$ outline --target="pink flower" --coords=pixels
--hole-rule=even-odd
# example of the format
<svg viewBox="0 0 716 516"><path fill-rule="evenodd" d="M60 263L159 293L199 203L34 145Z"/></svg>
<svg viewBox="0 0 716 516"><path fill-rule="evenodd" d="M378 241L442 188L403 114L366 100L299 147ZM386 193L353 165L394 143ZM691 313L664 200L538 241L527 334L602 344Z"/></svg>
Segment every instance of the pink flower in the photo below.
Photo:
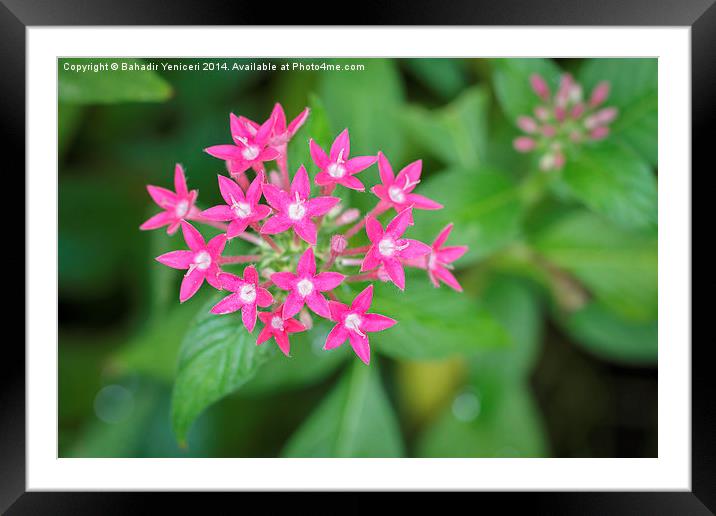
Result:
<svg viewBox="0 0 716 516"><path fill-rule="evenodd" d="M326 155L325 151L311 138L309 144L311 157L321 171L315 175L315 183L322 186L340 184L353 190L364 191L365 187L354 175L366 169L376 162L376 156L360 156L349 159L350 147L350 140L347 128L335 138L330 150L330 155Z"/></svg>
<svg viewBox="0 0 716 516"><path fill-rule="evenodd" d="M196 293L205 279L212 287L222 289L218 276L221 271L219 267L221 256L227 240L226 234L222 234L212 238L207 245L201 234L188 222L182 221L181 225L184 238L190 250L179 250L166 253L156 258L160 263L176 269L188 269L181 284L180 291L180 303L186 301Z"/></svg>
<svg viewBox="0 0 716 516"><path fill-rule="evenodd" d="M450 264L457 260L467 252L468 246L455 246L443 247L453 227L451 222L439 233L432 245L432 249L430 253L427 257L427 269L429 277L435 287L439 287L439 279L458 292L462 292L462 288L456 279L450 271L454 267Z"/></svg>
<svg viewBox="0 0 716 516"><path fill-rule="evenodd" d="M328 334L324 349L329 350L341 346L347 338L356 355L367 365L370 361L370 345L367 333L372 332L382 331L395 325L396 321L386 316L370 313L366 313L372 303L373 286L369 285L354 299L350 307L342 303L331 301L329 305L332 320L338 323Z"/></svg>
<svg viewBox="0 0 716 516"><path fill-rule="evenodd" d="M227 237L231 239L244 232L249 225L267 217L271 211L269 206L258 204L261 197L264 180L264 172L259 172L248 188L245 194L235 181L222 175L218 175L219 188L226 205L218 205L203 211L201 215L207 219L217 221L230 221L227 232Z"/></svg>
<svg viewBox="0 0 716 516"><path fill-rule="evenodd" d="M230 117L230 127L233 144L217 145L206 148L205 151L212 156L227 161L229 172L233 175L241 174L251 167L258 172L264 169L263 162L275 160L280 154L274 149L267 146L276 121L273 116L260 126L254 122L243 117L238 117L231 112Z"/></svg>
<svg viewBox="0 0 716 516"><path fill-rule="evenodd" d="M164 211L151 217L140 226L140 230L148 230L155 229L167 225L167 233L171 235L175 233L182 221L198 212L194 205L196 199L198 194L197 190L188 191L183 169L181 165L176 164L175 168L174 181L176 193L161 187L147 185L147 190L152 198Z"/></svg>
<svg viewBox="0 0 716 516"><path fill-rule="evenodd" d="M275 124L269 140L270 147L274 148L282 155L286 154L285 145L289 142L304 123L308 117L309 113L309 108L305 108L302 112L287 125L285 113L281 104L276 102L271 116L275 119Z"/></svg>
<svg viewBox="0 0 716 516"><path fill-rule="evenodd" d="M264 307L270 306L273 302L273 297L267 290L259 286L259 276L254 266L249 266L244 269L243 279L233 274L227 273L218 274L222 288L234 292L221 300L211 309L211 313L218 314L228 314L241 309L243 323L249 332L252 332L255 326L257 315L257 306Z"/></svg>
<svg viewBox="0 0 716 516"><path fill-rule="evenodd" d="M314 312L322 317L329 318L330 314L327 301L320 292L330 291L337 287L346 276L336 272L323 272L316 275L316 266L313 250L310 246L300 258L297 267L296 274L289 272L278 272L271 275L271 280L280 289L290 291L285 301L283 309L283 318L289 318L298 313L305 304Z"/></svg>
<svg viewBox="0 0 716 516"><path fill-rule="evenodd" d="M268 184L263 184L263 193L269 203L278 213L266 221L260 232L264 234L277 234L292 228L300 238L312 245L316 245L317 233L317 228L311 217L324 215L329 211L341 200L337 197L331 197L327 196L310 199L310 182L305 168L301 166L295 175L288 193L274 185Z"/></svg>
<svg viewBox="0 0 716 516"><path fill-rule="evenodd" d="M396 212L400 212L410 206L420 209L429 210L436 210L442 208L442 205L421 195L412 193L420 179L422 164L422 159L411 163L401 170L396 177L388 160L383 153L378 152L378 167L382 184L375 185L371 190L384 203L395 208Z"/></svg>
<svg viewBox="0 0 716 516"><path fill-rule="evenodd" d="M286 318L282 315L283 309L283 304L272 312L259 312L258 316L261 321L265 325L259 334L257 340L257 345L261 344L273 337L281 350L286 356L289 356L290 349L289 334L305 331L305 326L298 321L292 318Z"/></svg>
<svg viewBox="0 0 716 516"><path fill-rule="evenodd" d="M371 246L366 254L361 266L361 271L372 269L382 264L393 283L402 290L406 287L403 267L400 259L412 259L429 253L432 249L427 245L416 240L401 238L403 234L409 225L413 225L412 214L412 208L407 208L399 213L387 226L384 232L380 223L373 216L368 216L366 220L366 232L371 242Z"/></svg>

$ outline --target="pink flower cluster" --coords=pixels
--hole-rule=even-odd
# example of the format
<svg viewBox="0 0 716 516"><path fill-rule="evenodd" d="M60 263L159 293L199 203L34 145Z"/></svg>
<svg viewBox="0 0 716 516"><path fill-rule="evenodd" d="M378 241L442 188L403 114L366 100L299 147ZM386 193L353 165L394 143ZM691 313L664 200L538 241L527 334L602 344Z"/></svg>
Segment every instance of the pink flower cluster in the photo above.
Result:
<svg viewBox="0 0 716 516"><path fill-rule="evenodd" d="M287 125L283 107L277 103L269 119L261 124L230 114L231 143L208 147L205 152L224 161L230 176L218 175L218 184L223 204L202 210L196 206L197 190L188 190L182 166L176 165L174 176L175 192L156 186L147 186L150 196L162 210L139 227L144 230L167 226L167 234L173 234L180 226L188 249L169 252L156 258L161 264L186 271L179 292L180 303L190 299L205 281L212 287L229 293L210 310L217 315L241 312L241 319L248 332L253 332L258 318L264 326L257 336L257 345L273 338L284 355L290 355L289 334L311 329L311 313L336 323L328 335L324 349L333 349L348 341L359 358L368 365L371 356L368 333L388 329L397 322L389 317L368 312L372 302L373 284L368 285L349 305L339 302L335 289L344 282L392 281L401 291L405 288L404 266L425 269L436 288L441 281L459 292L462 288L451 272L453 262L467 252L467 246L443 246L453 226L448 224L431 246L403 235L413 226L413 209L438 210L441 204L413 192L420 181L422 161L414 161L395 175L385 154L350 157L350 137L347 129L337 135L328 153L311 138L308 143L311 157L319 171L313 179L321 194L313 196L310 177L302 164L290 179L287 162L288 144L309 116L308 108ZM365 185L355 176L377 162L381 181L370 190L378 198L375 207L362 218L358 209L342 207L340 198L331 195L338 186L364 193ZM223 256L227 241L238 237L254 245L251 255ZM221 228L222 233L207 241L189 221ZM364 228L370 244L350 248L350 239ZM397 214L384 226L377 218L392 209ZM223 269L247 263L241 276ZM275 161L278 171L267 172L266 163ZM250 169L255 172L252 180L247 175ZM353 223L345 232L341 227Z"/></svg>
<svg viewBox="0 0 716 516"><path fill-rule="evenodd" d="M527 135L516 138L513 143L516 150L520 152L536 152L540 154L539 167L545 171L561 169L566 162L566 151L569 147L591 140L602 140L609 135L609 124L617 117L618 111L613 107L600 108L608 97L610 86L606 81L599 83L593 90L588 100L584 100L582 87L568 74L562 74L558 91L553 96L547 83L539 74L534 74L529 78L533 90L542 102L534 108L534 116L523 115L517 118L517 125Z"/></svg>

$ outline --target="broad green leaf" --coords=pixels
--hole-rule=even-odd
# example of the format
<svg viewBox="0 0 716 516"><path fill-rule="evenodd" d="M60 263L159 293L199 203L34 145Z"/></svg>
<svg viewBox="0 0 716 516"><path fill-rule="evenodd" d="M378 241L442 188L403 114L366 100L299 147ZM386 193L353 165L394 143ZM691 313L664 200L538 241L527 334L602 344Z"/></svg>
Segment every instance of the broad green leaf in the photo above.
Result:
<svg viewBox="0 0 716 516"><path fill-rule="evenodd" d="M407 288L403 293L391 284L376 284L371 312L382 314L397 320L397 324L387 330L369 335L373 351L394 357L416 360L447 357L459 353L472 354L483 349L510 345L510 336L485 307L463 293L456 292L445 286L435 289L426 277L410 275L406 280Z"/></svg>
<svg viewBox="0 0 716 516"><path fill-rule="evenodd" d="M402 119L405 130L413 140L447 165L470 167L483 163L486 152L488 95L482 87L474 87L463 92L459 98L443 108L431 112L419 106L413 106L403 110Z"/></svg>
<svg viewBox="0 0 716 516"><path fill-rule="evenodd" d="M547 82L553 92L557 86L560 75L559 67L550 59L529 58L525 59L506 58L492 60L493 70L493 84L497 98L508 120L514 123L519 115L532 115L534 107L539 104L540 100L532 89L529 78L534 73L541 75Z"/></svg>
<svg viewBox="0 0 716 516"><path fill-rule="evenodd" d="M657 312L657 276L658 268L656 236L618 228L596 215L586 212L574 212L532 236L533 247L546 260L575 276L610 310L630 320L639 321L654 320Z"/></svg>
<svg viewBox="0 0 716 516"><path fill-rule="evenodd" d="M601 358L618 362L632 364L655 364L658 356L658 329L656 320L643 323L628 322L618 318L598 303L592 303L565 319L560 319L562 325L578 344Z"/></svg>
<svg viewBox="0 0 716 516"><path fill-rule="evenodd" d="M403 87L399 73L393 60L372 58L355 60L341 59L329 63L343 66L362 65L366 69L351 71L326 71L322 74L319 91L331 121L331 125L337 133L348 127L351 137L351 156L366 155L374 155L381 149L391 161L400 161L403 148L402 132L400 128L399 112L404 98ZM360 175L367 180L366 171ZM373 171L376 179L378 173Z"/></svg>
<svg viewBox="0 0 716 516"><path fill-rule="evenodd" d="M356 359L354 364L344 375L342 379L289 440L282 454L287 457L398 457L403 456L404 450L397 419L381 385L379 373L375 363L368 366Z"/></svg>
<svg viewBox="0 0 716 516"><path fill-rule="evenodd" d="M290 389L303 387L319 382L334 372L349 358L355 358L347 345L334 350L323 350L327 335L333 325L314 318L315 326L309 331L296 334L291 336L291 349L290 358L278 357L278 359L269 361L261 368L261 372L248 381L241 389L241 396L264 395L268 393L282 392Z"/></svg>
<svg viewBox="0 0 716 516"><path fill-rule="evenodd" d="M486 307L504 327L511 337L511 345L498 349L480 351L471 362L473 374L482 374L490 372L504 379L523 378L530 374L537 359L540 349L542 326L541 309L536 290L528 282L509 276L498 275L493 277L481 297Z"/></svg>
<svg viewBox="0 0 716 516"><path fill-rule="evenodd" d="M425 457L543 457L547 455L547 444L537 406L527 388L520 383L514 384L508 383L491 386L477 384L459 394L438 421L424 433L417 443L418 456Z"/></svg>
<svg viewBox="0 0 716 516"><path fill-rule="evenodd" d="M625 146L612 143L605 143L584 149L572 159L568 160L563 171L563 179L573 195L591 209L610 219L616 223L627 228L635 228L653 226L657 224L657 190L656 179L649 166L636 154Z"/></svg>
<svg viewBox="0 0 716 516"><path fill-rule="evenodd" d="M83 104L106 104L124 102L155 102L167 100L172 94L171 86L152 69L139 69L131 70L130 67L149 67L148 63L135 59L122 59L101 58L97 59L62 59L58 61L59 100L66 103ZM71 67L90 66L86 71L73 71ZM95 71L91 66L104 67ZM118 70L112 70L112 65L118 65Z"/></svg>
<svg viewBox="0 0 716 516"><path fill-rule="evenodd" d="M276 352L274 342L267 342L261 346L256 346L256 336L249 333L241 323L240 315L232 314L218 316L210 313L210 309L221 297L217 296L201 307L182 343L172 402L172 423L177 439L181 442L185 441L187 432L196 417L210 405L236 390L249 380L266 360Z"/></svg>
<svg viewBox="0 0 716 516"><path fill-rule="evenodd" d="M643 59L607 58L585 60L577 76L585 90L585 94L590 94L593 88L601 81L609 81L611 86L610 95L604 106L616 106L619 110L619 117L611 124L612 137L624 141L652 165L656 167L658 144L657 138L658 128L658 62L656 58Z"/></svg>
<svg viewBox="0 0 716 516"><path fill-rule="evenodd" d="M419 239L427 243L432 242L442 228L451 222L455 224L447 245L469 245L469 252L454 264L458 268L467 265L492 253L516 238L519 234L523 208L521 203L519 190L505 174L486 168L478 169L454 169L435 175L417 187L415 192L428 197L443 204L444 208L436 212L415 210L415 226L409 229L405 236Z"/></svg>
<svg viewBox="0 0 716 516"><path fill-rule="evenodd" d="M464 61L457 59L435 58L409 58L401 60L401 64L405 66L412 75L432 91L444 99L449 99L460 93L467 85L467 79Z"/></svg>

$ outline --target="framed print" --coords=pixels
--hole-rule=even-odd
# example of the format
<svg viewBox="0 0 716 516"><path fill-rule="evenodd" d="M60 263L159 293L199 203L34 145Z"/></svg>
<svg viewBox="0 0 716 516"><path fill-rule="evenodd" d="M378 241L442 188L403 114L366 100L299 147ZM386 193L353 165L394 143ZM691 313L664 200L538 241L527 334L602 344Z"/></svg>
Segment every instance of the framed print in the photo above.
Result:
<svg viewBox="0 0 716 516"><path fill-rule="evenodd" d="M6 376L3 456L10 481L3 502L12 515L38 511L59 499L71 511L124 510L132 495L110 494L106 498L62 491L523 491L544 512L594 511L700 514L713 510L713 407L706 394L712 382L702 344L691 339L691 162L704 153L706 124L712 124L715 7L700 1L662 11L633 2L610 14L597 2L575 11L548 3L479 19L470 5L455 3L430 21L463 26L395 26L426 21L420 13L399 20L386 6L370 27L241 26L260 11L219 28L206 12L192 20L191 2L134 15L128 7L90 5L82 17L75 11L6 4L5 107L17 146L25 128L27 335L24 378L11 366ZM587 15L604 26L583 26Z"/></svg>

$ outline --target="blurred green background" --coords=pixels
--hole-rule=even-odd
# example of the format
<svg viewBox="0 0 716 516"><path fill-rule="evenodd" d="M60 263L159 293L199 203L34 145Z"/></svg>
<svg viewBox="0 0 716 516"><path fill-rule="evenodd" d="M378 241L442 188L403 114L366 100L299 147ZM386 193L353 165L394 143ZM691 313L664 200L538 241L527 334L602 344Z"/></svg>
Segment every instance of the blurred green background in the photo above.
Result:
<svg viewBox="0 0 716 516"><path fill-rule="evenodd" d="M65 63L138 62L134 60L71 59L59 61L59 456L69 457L459 456L652 457L657 455L656 60L417 59L365 59L349 61L365 68L359 71L231 71L231 65L253 60L143 60L147 63L228 63L229 70L81 73L66 70ZM163 231L141 232L137 227L156 210L145 190L146 183L170 187L174 163L182 163L203 207L219 203L216 174L223 171L222 163L201 151L209 145L228 142L228 112L264 121L278 100L290 119L308 105L313 115L292 144L291 165L306 160L308 136L332 137L348 126L353 155L386 153L396 171L412 160L423 158L423 180L417 191L446 205L442 211L418 214L410 236L429 242L447 222L456 223L448 244L469 244L470 252L455 264L464 293L432 288L424 274L409 275L406 295L387 285L377 286L375 310L402 321L395 330L371 339L375 360L368 369L345 346L331 353L319 352L329 326L321 325L292 342L293 359L271 354L198 416L181 447L172 428L172 394L182 342L190 338L212 295L206 286L184 306L177 303L180 274L154 262L155 255L184 246L180 234L169 238ZM609 139L571 154L562 173L539 173L533 156L514 152L515 116L537 104L526 79L537 70L554 86L561 71L570 71L589 91L602 78L612 82L612 95L606 103L621 110ZM368 210L374 201L371 194L351 195L351 203ZM368 186L378 182L375 165L360 175ZM306 63L349 63L345 60L302 60ZM290 65L298 60L254 61Z"/></svg>

